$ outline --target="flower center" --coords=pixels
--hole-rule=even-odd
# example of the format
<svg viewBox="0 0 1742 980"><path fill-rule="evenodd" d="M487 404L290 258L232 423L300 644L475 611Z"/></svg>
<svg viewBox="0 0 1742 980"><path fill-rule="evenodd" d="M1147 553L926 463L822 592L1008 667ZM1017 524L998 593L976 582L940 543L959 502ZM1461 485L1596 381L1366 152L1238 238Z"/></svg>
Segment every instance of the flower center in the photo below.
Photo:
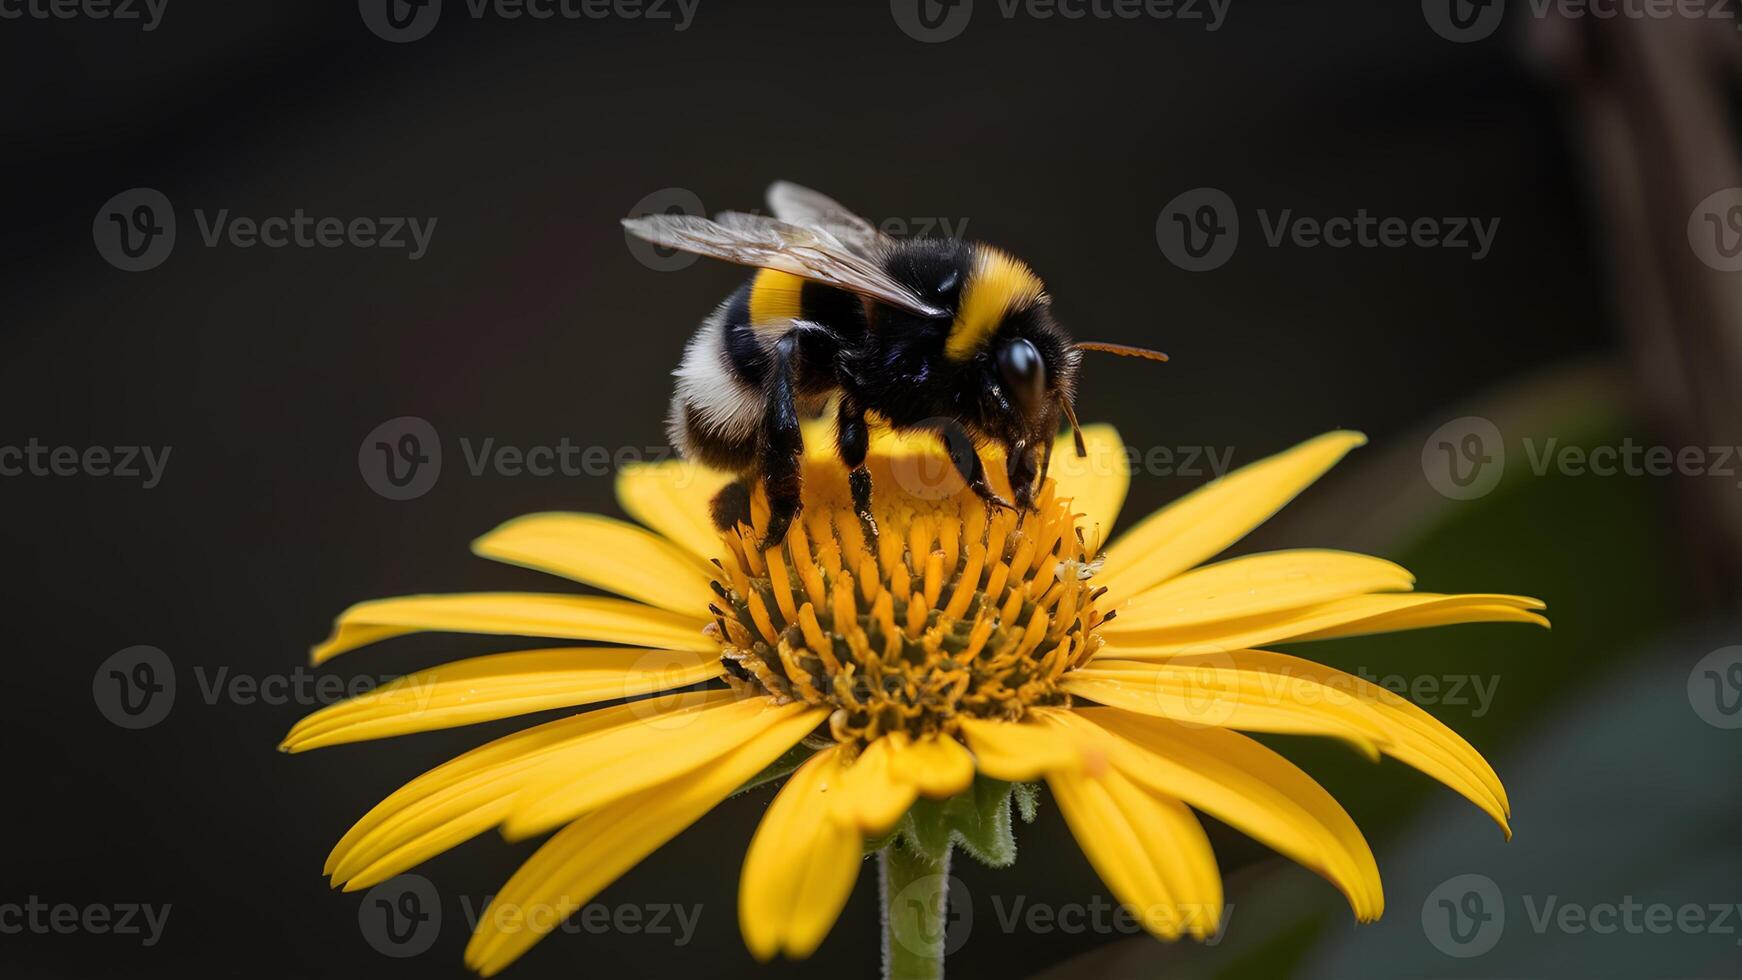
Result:
<svg viewBox="0 0 1742 980"><path fill-rule="evenodd" d="M868 538L851 508L839 464L807 466L803 509L780 548L756 550L768 510L759 490L752 502L753 523L725 533L710 634L721 644L723 661L735 686L777 698L834 707L828 722L836 741L865 743L896 730L910 735L955 734L961 717L1019 721L1029 707L1069 705L1058 681L1065 672L1084 663L1103 642L1094 631L1104 617L1095 608L1092 546L1049 481L1038 496L1037 510L1021 514L985 505L956 479L916 479L915 459L873 457L875 538Z"/></svg>

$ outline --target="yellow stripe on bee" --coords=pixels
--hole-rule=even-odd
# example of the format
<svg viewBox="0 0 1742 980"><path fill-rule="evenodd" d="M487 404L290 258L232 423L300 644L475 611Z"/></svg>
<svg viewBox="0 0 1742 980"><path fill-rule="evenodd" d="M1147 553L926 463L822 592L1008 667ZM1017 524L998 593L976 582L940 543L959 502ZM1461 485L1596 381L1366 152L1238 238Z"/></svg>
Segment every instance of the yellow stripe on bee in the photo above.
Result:
<svg viewBox="0 0 1742 980"><path fill-rule="evenodd" d="M982 245L977 247L973 267L963 288L957 314L946 340L945 355L949 360L960 361L970 358L989 340L1007 314L1032 306L1044 292L1043 284L1026 265L999 250Z"/></svg>
<svg viewBox="0 0 1742 980"><path fill-rule="evenodd" d="M793 274L769 269L758 270L752 282L749 304L751 324L757 326L772 324L783 325L802 316L802 291L806 280Z"/></svg>

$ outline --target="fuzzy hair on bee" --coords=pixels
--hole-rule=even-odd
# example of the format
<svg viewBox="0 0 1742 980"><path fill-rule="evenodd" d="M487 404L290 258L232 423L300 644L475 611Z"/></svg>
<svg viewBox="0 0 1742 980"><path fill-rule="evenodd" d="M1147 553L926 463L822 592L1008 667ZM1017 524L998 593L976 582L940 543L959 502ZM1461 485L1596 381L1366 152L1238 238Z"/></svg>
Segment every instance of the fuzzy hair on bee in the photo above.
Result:
<svg viewBox="0 0 1742 980"><path fill-rule="evenodd" d="M748 520L750 488L760 480L771 511L762 547L779 545L800 505L801 417L836 405L836 452L848 472L854 507L867 535L876 536L867 458L870 415L899 431L935 433L967 486L992 507L1032 509L1061 419L1077 430L1073 406L1080 355L1088 349L1165 361L1160 353L1122 345L1075 342L1055 319L1044 283L1024 262L993 246L950 238L894 239L824 194L781 181L768 191L769 215L728 212L711 219L661 213L623 221L628 231L654 244L750 266L757 270L705 318L683 351L668 419L668 434L682 455L741 476L714 500L713 518L723 529ZM979 447L1002 446L1014 502L1001 497L986 479Z"/></svg>

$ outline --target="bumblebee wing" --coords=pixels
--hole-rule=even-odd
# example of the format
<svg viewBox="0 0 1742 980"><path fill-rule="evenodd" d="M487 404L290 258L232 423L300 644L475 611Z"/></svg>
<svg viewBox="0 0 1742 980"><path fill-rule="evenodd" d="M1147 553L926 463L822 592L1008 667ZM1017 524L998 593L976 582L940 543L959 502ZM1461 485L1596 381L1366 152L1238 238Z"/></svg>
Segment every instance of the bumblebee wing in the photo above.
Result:
<svg viewBox="0 0 1742 980"><path fill-rule="evenodd" d="M627 231L654 244L750 266L777 270L852 292L925 317L945 317L947 312L930 305L908 287L890 276L874 257L860 254L825 229L800 226L765 216L728 211L716 221L684 214L655 214L622 221Z"/></svg>
<svg viewBox="0 0 1742 980"><path fill-rule="evenodd" d="M827 195L788 181L777 181L769 187L766 195L769 209L777 219L793 224L824 229L850 248L868 257L877 256L895 241L866 220Z"/></svg>

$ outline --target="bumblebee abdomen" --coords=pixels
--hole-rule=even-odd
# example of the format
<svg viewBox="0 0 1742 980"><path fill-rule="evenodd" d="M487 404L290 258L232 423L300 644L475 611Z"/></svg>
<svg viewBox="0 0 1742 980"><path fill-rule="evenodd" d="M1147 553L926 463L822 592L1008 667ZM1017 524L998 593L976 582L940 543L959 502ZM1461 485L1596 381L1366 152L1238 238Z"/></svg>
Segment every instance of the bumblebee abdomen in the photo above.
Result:
<svg viewBox="0 0 1742 980"><path fill-rule="evenodd" d="M842 343L855 343L865 331L863 303L850 293L773 270L760 270L710 315L689 343L675 375L677 380L668 420L668 434L681 453L715 467L742 471L755 463L758 428L766 410L766 383L775 344L796 329L800 331L794 390L803 400L815 403L836 388L836 363Z"/></svg>
<svg viewBox="0 0 1742 980"><path fill-rule="evenodd" d="M751 284L746 284L719 306L705 320L686 347L679 366L674 372L676 383L667 423L668 436L682 455L718 468L742 471L755 461L757 428L762 416L762 380L767 368L767 350L749 328Z"/></svg>

